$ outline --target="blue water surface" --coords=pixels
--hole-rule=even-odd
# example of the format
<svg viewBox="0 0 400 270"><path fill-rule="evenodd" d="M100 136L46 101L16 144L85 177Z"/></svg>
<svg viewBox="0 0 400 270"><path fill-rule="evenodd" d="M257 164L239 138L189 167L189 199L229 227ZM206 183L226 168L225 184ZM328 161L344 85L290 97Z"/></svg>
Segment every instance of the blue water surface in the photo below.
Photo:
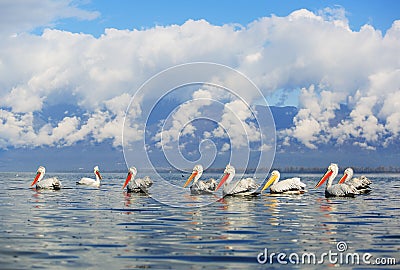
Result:
<svg viewBox="0 0 400 270"><path fill-rule="evenodd" d="M352 269L372 268L377 269L396 269L400 263L400 174L379 174L367 175L373 182L371 194L349 199L341 198L325 199L323 188L315 190L314 186L321 176L315 174L299 175L307 185L308 193L294 196L273 196L267 193L251 198L233 197L225 198L202 207L172 207L159 202L151 197L152 188L149 195L128 194L121 189L126 173L103 173L104 179L100 188L76 186L75 182L85 175L74 173L53 173L62 181L63 189L58 191L37 191L29 186L35 176L34 173L0 173L0 221L0 269L26 269L30 268L51 269L81 268L88 269L133 269L137 268L172 269L240 269L260 269L297 268L318 269L337 266ZM294 253L301 257L305 253L313 253L319 261L323 253L337 253L337 262L330 261L326 257L322 263L297 261ZM370 265L363 262L345 261L343 257L350 253L356 253L360 256L371 253ZM188 176L179 174L166 174L165 178L173 184L182 186ZM397 265L376 265L376 258L395 258ZM261 265L256 258L266 259L259 253L266 253L269 258ZM188 188L185 200L197 200L197 196L190 196ZM287 256L280 260L273 254L283 253ZM338 250L338 242L346 246L344 250ZM283 173L282 178L295 176ZM257 182L262 183L264 176L260 176ZM205 173L204 178L210 176Z"/></svg>

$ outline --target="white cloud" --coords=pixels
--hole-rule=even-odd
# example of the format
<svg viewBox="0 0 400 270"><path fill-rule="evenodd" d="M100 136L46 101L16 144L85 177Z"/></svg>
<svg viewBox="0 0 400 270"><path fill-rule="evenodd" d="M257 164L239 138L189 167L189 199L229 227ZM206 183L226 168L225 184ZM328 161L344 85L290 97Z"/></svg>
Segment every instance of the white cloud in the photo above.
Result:
<svg viewBox="0 0 400 270"><path fill-rule="evenodd" d="M0 109L0 148L6 148L12 145L19 147L23 146L30 141L32 136L34 133L32 126L33 122L33 113L19 114L15 114L5 110Z"/></svg>
<svg viewBox="0 0 400 270"><path fill-rule="evenodd" d="M76 6L72 0L43 0L39 1L31 0L2 0L0 3L0 33L13 33L33 30L38 27L49 26L53 25L58 20L66 18L76 18L82 20L91 20L97 18L100 14L96 11L87 11Z"/></svg>
<svg viewBox="0 0 400 270"><path fill-rule="evenodd" d="M303 89L300 95L300 108L295 120L295 127L282 133L285 137L285 144L289 144L289 138L296 139L308 147L315 148L320 144L333 140L340 143L360 139L365 145L389 143L398 138L400 117L398 111L399 90L400 21L395 21L385 35L367 24L358 31L350 31L344 8L328 9L315 13L305 10L298 10L285 17L274 16L261 18L239 28L235 25L215 26L204 20L189 20L181 25L159 26L143 30L126 30L108 29L98 38L86 34L46 29L41 36L22 32L41 26L48 25L64 18L95 19L99 13L87 11L73 5L71 1L42 1L33 6L31 1L1 1L0 6L0 28L20 34L11 36L3 33L0 37L0 105L2 116L1 147L18 146L34 146L43 144L68 145L82 140L97 141L112 140L115 145L122 145L121 131L125 109L130 101L129 97L149 78L165 68L178 64L195 61L210 61L228 65L241 71L256 83L265 95L281 89ZM250 117L243 104L231 101L221 115L220 124L230 130L229 135L241 146L246 139L252 141L259 136L255 127L245 120ZM79 106L87 117L66 116L57 123L49 123L38 130L31 128L34 122L35 114L43 111L44 106L55 105L64 103ZM181 106L182 113L173 116L172 128L165 131L162 136L167 144L175 139L182 130L189 137L195 130L189 123L207 103L194 105L188 103ZM127 139L135 141L143 136L140 102L131 107L130 131ZM349 117L339 123L331 124L340 103L347 104L351 112ZM202 89L206 92L196 92L198 100L206 101L206 94L218 99L215 93ZM239 94L252 101L257 95L246 89L241 89ZM203 135L221 137L225 133L221 128ZM236 84L228 78L220 78L220 83ZM238 122L230 116L228 110L235 112ZM13 12L21 16L8 17ZM237 132L243 129L247 137ZM35 16L29 9L38 11ZM158 96L158 89L152 95Z"/></svg>
<svg viewBox="0 0 400 270"><path fill-rule="evenodd" d="M230 145L228 143L224 143L221 148L221 152L225 152L230 150Z"/></svg>
<svg viewBox="0 0 400 270"><path fill-rule="evenodd" d="M230 147L233 148L249 147L249 142L257 142L261 140L261 136L259 128L250 120L254 120L255 117L251 108L240 99L236 99L225 104L224 107L219 125L216 129L212 131L213 137L225 138L226 136L230 139L231 145Z"/></svg>
<svg viewBox="0 0 400 270"><path fill-rule="evenodd" d="M16 87L11 89L10 93L5 96L0 102L0 104L6 107L11 107L14 112L23 113L41 110L42 106L42 102L44 98L36 95L32 95L32 92L27 89L20 87Z"/></svg>
<svg viewBox="0 0 400 270"><path fill-rule="evenodd" d="M294 119L294 127L283 132L284 135L296 138L307 147L314 149L317 148L316 143L327 142L329 138L321 136L321 131L325 134L330 134L330 120L335 117L335 110L339 108L339 104L341 93L334 93L327 91L316 92L314 85L311 85L308 89L304 88L301 90L300 99L300 109ZM284 144L288 144L287 139Z"/></svg>
<svg viewBox="0 0 400 270"><path fill-rule="evenodd" d="M197 89L192 95L192 99L180 105L170 116L170 118L165 121L160 131L155 135L153 139L157 141L156 146L160 148L165 147L170 149L172 142L177 142L181 136L193 136L196 129L193 125L192 121L202 116L201 109L211 104L213 100L211 93L209 91L202 89Z"/></svg>

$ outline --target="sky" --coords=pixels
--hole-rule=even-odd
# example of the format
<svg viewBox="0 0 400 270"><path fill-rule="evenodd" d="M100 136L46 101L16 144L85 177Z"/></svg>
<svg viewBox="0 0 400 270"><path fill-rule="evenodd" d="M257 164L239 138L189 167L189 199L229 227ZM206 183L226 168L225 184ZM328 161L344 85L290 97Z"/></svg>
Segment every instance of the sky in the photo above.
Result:
<svg viewBox="0 0 400 270"><path fill-rule="evenodd" d="M56 23L56 28L77 33L87 33L96 36L103 34L105 28L128 29L145 29L160 25L164 26L175 24L181 25L189 19L196 20L204 19L214 25L220 25L234 23L246 25L259 18L272 15L285 16L296 10L304 8L316 13L325 8L344 7L350 28L358 31L362 25L369 24L380 30L385 31L390 28L394 20L398 20L398 8L400 4L396 0L382 1L368 1L368 3L359 3L355 1L292 1L288 0L278 1L230 1L226 0L214 1L209 0L186 3L182 1L135 1L117 0L112 2L104 0L102 1L76 1L71 3L88 12L92 12L93 19L65 18L56 19L47 25L38 26L37 33L52 24Z"/></svg>
<svg viewBox="0 0 400 270"><path fill-rule="evenodd" d="M46 162L58 169L54 158L36 153L44 152L69 162L58 162L67 168L89 168L93 162L100 162L96 153L111 152L116 162L107 166L110 170L123 167L123 149L141 156L152 150L162 156L168 147L182 150L183 155L199 156L202 147L192 147L204 141L205 149L215 149L213 158L227 161L225 154L246 146L253 152L274 151L280 166L321 166L329 160L379 167L385 159L385 166L398 164L400 157L396 155L400 132L400 51L400 3L395 1L192 1L183 4L179 1L51 1L5 1L0 2L0 120L0 170L32 168ZM147 131L145 110L158 98L164 97L166 81L159 81L140 95L141 86L160 72L175 66L193 62L214 63L240 72L231 72L214 65L215 75L203 68L203 79L224 85L239 85L246 76L259 90L238 89L233 95L207 85L190 87L164 106L174 104L167 120L160 117ZM255 142L262 138L268 138L254 113L254 106L263 104L264 97L270 106L295 106L297 110L291 125L268 134L277 135L272 145ZM351 153L363 153L384 158L365 162L358 156L351 158ZM82 153L74 160L73 155L80 149L87 149L89 157ZM207 117L212 124L194 120ZM202 159L190 158L186 166ZM302 155L309 157L305 165ZM344 153L342 158L334 153Z"/></svg>

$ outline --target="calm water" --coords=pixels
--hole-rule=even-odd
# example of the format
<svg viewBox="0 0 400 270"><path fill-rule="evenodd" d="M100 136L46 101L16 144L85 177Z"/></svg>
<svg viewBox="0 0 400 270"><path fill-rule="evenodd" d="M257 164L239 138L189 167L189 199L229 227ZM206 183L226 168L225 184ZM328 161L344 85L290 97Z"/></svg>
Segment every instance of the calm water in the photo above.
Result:
<svg viewBox="0 0 400 270"><path fill-rule="evenodd" d="M126 174L103 174L104 180L100 189L76 186L75 181L79 180L82 174L56 174L63 183L64 189L57 191L39 191L29 188L35 173L0 173L0 184L4 188L0 190L1 219L0 232L0 268L15 269L35 268L54 269L77 268L95 269L170 268L212 268L245 268L276 269L282 267L275 258L264 265L257 263L257 256L267 248L269 256L271 252L290 254L315 253L317 257L324 252L338 252L336 245L338 241L345 241L349 252L362 254L371 253L374 259L379 257L396 258L398 268L400 261L400 175L369 175L373 182L373 193L351 199L324 199L323 189L312 189L322 175L301 175L302 179L308 186L309 193L299 196L273 196L266 194L253 198L226 198L205 207L195 208L171 207L160 203L148 196L135 194L129 195L122 191L121 187ZM172 182L182 185L186 179L179 175L168 175ZM321 265L296 265L288 263L286 269L303 267L321 269ZM353 264L341 267L354 268L367 268L366 264L358 265ZM196 196L186 196L186 200L196 200ZM335 266L326 259L324 266ZM391 268L374 265L376 269ZM215 175L204 174L204 178Z"/></svg>

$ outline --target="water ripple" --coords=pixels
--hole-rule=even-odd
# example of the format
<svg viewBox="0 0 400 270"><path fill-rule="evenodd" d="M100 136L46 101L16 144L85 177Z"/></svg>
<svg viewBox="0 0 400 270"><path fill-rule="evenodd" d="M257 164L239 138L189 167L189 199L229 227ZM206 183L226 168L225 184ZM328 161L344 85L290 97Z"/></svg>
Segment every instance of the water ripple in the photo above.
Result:
<svg viewBox="0 0 400 270"><path fill-rule="evenodd" d="M0 232L0 263L3 268L23 269L35 266L45 269L84 268L100 269L167 268L249 268L253 269L282 268L273 257L273 265L259 265L256 256L266 248L271 252L313 252L317 254L336 250L337 241L346 241L349 252L371 253L375 257L395 257L400 260L400 241L399 198L397 192L399 177L395 175L375 175L372 194L349 199L324 199L323 190L310 188L308 193L300 196L272 196L268 194L253 198L226 198L202 208L182 208L163 205L152 199L151 195L129 194L120 190L125 174L104 174L105 181L100 189L84 188L74 185L80 174L59 174L65 188L59 191L37 191L28 187L33 174L19 173L18 177L10 173L0 173L0 181L7 182L8 189L0 190L1 219ZM311 187L318 181L321 175L307 175L305 182ZM176 174L176 183L182 182L181 174ZM301 267L297 265L288 265L288 269ZM307 265L310 270L318 266Z"/></svg>

